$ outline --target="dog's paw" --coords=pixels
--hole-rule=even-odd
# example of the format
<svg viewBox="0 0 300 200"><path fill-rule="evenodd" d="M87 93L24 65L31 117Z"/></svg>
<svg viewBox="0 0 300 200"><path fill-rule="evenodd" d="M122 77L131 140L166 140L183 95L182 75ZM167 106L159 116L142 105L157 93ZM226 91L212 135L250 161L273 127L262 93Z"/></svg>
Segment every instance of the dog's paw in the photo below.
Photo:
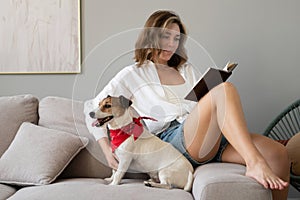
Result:
<svg viewBox="0 0 300 200"><path fill-rule="evenodd" d="M112 178L110 177L106 178L104 180L109 183L113 182L112 181Z"/></svg>
<svg viewBox="0 0 300 200"><path fill-rule="evenodd" d="M117 181L111 181L113 182L109 183L109 185L119 185L121 183Z"/></svg>
<svg viewBox="0 0 300 200"><path fill-rule="evenodd" d="M150 187L154 187L152 185L152 181L150 180L146 181L144 181L144 185Z"/></svg>
<svg viewBox="0 0 300 200"><path fill-rule="evenodd" d="M150 180L146 181L144 181L144 185L150 187L160 188L167 189L172 189L173 187L172 185L168 184L163 184L154 182Z"/></svg>

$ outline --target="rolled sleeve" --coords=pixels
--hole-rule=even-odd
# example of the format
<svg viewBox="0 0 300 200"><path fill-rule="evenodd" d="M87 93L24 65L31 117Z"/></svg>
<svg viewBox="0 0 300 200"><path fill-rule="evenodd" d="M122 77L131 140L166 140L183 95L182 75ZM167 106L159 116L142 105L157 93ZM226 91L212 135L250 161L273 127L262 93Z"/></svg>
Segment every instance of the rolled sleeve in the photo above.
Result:
<svg viewBox="0 0 300 200"><path fill-rule="evenodd" d="M124 69L117 74L103 89L95 98L85 101L84 106L84 110L86 125L90 133L94 136L96 140L98 140L104 137L108 137L107 131L107 127L98 127L92 126L92 124L95 120L90 117L89 113L97 109L98 107L99 102L101 101L109 95L112 96L118 96L122 95L128 98L131 96L131 92L127 89L126 84L124 80L128 80L126 78L129 73L128 69Z"/></svg>

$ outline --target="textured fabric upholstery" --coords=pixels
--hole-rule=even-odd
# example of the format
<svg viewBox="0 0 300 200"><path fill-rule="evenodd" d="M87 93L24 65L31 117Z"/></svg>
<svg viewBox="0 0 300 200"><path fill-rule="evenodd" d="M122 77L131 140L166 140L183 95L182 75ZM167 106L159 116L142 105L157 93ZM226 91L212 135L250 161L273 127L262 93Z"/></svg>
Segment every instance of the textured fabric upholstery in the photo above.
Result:
<svg viewBox="0 0 300 200"><path fill-rule="evenodd" d="M17 189L11 186L6 185L4 184L0 184L0 199L3 200L4 200L13 195L17 190Z"/></svg>
<svg viewBox="0 0 300 200"><path fill-rule="evenodd" d="M3 154L10 144L15 136L20 126L24 122L29 122L37 124L38 118L37 110L38 108L38 99L31 95L19 95L17 96L12 96L0 97L0 154L0 158L2 154Z"/></svg>
<svg viewBox="0 0 300 200"><path fill-rule="evenodd" d="M63 173L62 176L63 178L72 177L105 178L111 176L111 169L107 167L105 158L99 145L95 140L93 136L89 132L86 126L83 111L83 102L77 101L69 99L57 97L45 97L40 101L39 108L39 125L49 128L68 132L77 135L83 136L89 138L89 142L88 146L77 155Z"/></svg>
<svg viewBox="0 0 300 200"><path fill-rule="evenodd" d="M43 200L68 200L66 199L75 200L81 200L85 199L90 200L95 200L99 199L104 200L115 200L130 199L153 200L193 200L191 193L178 189L174 189L170 190L153 188L147 187L144 186L142 180L135 179L131 179L123 180L121 185L114 186L110 186L106 185L104 180L98 179L85 179L70 179L61 181L47 186L31 187L24 188L20 190L8 200L33 199L40 199L39 197L43 196Z"/></svg>
<svg viewBox="0 0 300 200"><path fill-rule="evenodd" d="M206 199L229 199L231 200L236 199L241 200L245 199L250 200L272 200L271 191L266 189L261 185L253 179L245 176L245 167L241 165L228 163L211 163L198 167L194 174L195 178L193 186L193 193L195 200Z"/></svg>
<svg viewBox="0 0 300 200"><path fill-rule="evenodd" d="M240 165L223 163L213 163L201 166L195 170L193 189L191 193L176 189L168 190L145 187L140 179L128 179L122 180L122 184L117 186L108 186L102 178L110 176L111 170L105 164L105 159L98 144L87 130L85 123L83 112L83 103L78 101L56 97L44 97L39 104L39 112L40 116L39 125L49 128L83 136L89 138L89 145L76 156L62 173L60 177L55 181L48 185L36 186L31 186L20 188L16 188L0 184L0 199L16 200L31 199L58 199L56 200L107 199L111 200L118 199L169 199L192 200L194 195L195 200L227 199L234 200L247 199L271 200L271 191L265 189L255 181L250 178L244 176L245 171L245 167ZM0 111L6 115L0 115L0 153L2 154L9 146L21 124L26 120L37 124L38 116L37 112L38 106L38 100L31 95L21 95L23 96L5 97L0 97ZM138 174L133 174L133 178L142 177L147 178ZM15 113L19 113L18 117Z"/></svg>
<svg viewBox="0 0 300 200"><path fill-rule="evenodd" d="M14 140L5 152L0 159L0 182L5 183L19 185L40 185L49 184L54 181L70 162L80 151L81 149L85 148L88 143L88 139L84 137L81 137L68 133L35 125L27 122L24 122L19 129Z"/></svg>

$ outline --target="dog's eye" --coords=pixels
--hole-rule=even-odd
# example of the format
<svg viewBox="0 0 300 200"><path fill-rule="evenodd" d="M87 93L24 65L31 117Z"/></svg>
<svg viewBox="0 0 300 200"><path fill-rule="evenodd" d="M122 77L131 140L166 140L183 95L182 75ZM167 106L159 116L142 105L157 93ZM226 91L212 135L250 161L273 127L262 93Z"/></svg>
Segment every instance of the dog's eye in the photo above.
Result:
<svg viewBox="0 0 300 200"><path fill-rule="evenodd" d="M111 105L107 104L106 105L105 103L104 108L111 108Z"/></svg>

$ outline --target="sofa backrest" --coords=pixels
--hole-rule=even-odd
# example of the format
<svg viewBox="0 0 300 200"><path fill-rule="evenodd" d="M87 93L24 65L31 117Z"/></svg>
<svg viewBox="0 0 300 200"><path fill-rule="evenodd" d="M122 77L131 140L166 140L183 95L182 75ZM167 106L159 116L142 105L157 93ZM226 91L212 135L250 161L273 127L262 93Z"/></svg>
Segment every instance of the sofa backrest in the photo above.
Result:
<svg viewBox="0 0 300 200"><path fill-rule="evenodd" d="M0 97L0 157L4 153L11 143L15 136L20 126L24 122L29 122L37 124L38 120L38 99L32 95L20 95L16 96L6 96Z"/></svg>
<svg viewBox="0 0 300 200"><path fill-rule="evenodd" d="M83 102L59 97L53 97L49 96L42 99L39 104L39 120L38 125L49 128L63 131L82 136L89 138L89 143L86 149L83 150L74 158L61 175L61 178L80 177L103 178L111 176L111 169L107 166L105 158L99 145L95 140L92 134L90 134L86 126L85 121L85 117L83 111Z"/></svg>

